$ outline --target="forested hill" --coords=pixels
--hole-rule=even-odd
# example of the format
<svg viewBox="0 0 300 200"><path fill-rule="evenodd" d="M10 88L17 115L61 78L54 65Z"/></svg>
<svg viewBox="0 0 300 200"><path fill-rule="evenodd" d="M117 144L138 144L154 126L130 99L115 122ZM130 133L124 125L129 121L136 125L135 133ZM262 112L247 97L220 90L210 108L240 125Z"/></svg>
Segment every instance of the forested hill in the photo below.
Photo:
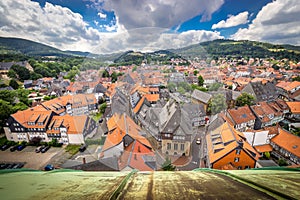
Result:
<svg viewBox="0 0 300 200"><path fill-rule="evenodd" d="M24 39L18 38L10 38L0 37L0 53L3 54L24 54L28 56L56 56L60 57L71 56L81 56L86 57L89 53L90 52L69 51L63 51L53 47L47 45L32 41Z"/></svg>
<svg viewBox="0 0 300 200"><path fill-rule="evenodd" d="M188 46L183 48L166 50L161 50L150 53L128 51L124 53L119 53L104 55L100 55L90 54L89 52L71 51L63 51L40 43L18 38L10 38L0 37L0 55L2 59L7 58L11 55L42 56L52 56L65 57L74 56L96 58L101 62L108 61L114 61L115 65L122 64L141 64L142 62L153 63L168 63L171 58L181 58L184 60L192 59L196 57L203 59L216 59L220 57L268 58L273 57L277 59L281 59L286 58L291 60L300 61L300 47L291 45L278 45L267 43L251 41L218 40L210 41Z"/></svg>
<svg viewBox="0 0 300 200"><path fill-rule="evenodd" d="M293 60L300 61L300 47L291 45L278 45L267 43L252 41L242 40L244 41L224 40L214 40L193 45L178 49L169 50L180 55L188 59L197 57L200 58L206 58L211 57L209 58L225 57L223 56L230 57L265 58L275 57L276 59L280 59L287 58Z"/></svg>

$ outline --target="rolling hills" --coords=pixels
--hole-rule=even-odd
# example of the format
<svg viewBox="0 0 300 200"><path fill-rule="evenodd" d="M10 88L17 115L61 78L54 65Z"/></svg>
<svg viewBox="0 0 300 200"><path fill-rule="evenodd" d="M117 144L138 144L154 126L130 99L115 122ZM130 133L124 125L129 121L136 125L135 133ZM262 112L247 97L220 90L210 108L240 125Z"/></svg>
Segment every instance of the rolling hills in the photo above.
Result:
<svg viewBox="0 0 300 200"><path fill-rule="evenodd" d="M300 61L300 47L291 45L279 45L267 43L243 40L242 41L226 40L217 40L204 42L177 49L159 50L159 51L144 53L140 52L128 51L123 53L101 54L103 55L90 54L89 52L71 51L63 51L50 46L28 40L17 38L8 38L0 37L0 54L2 57L11 54L22 54L28 56L49 56L66 57L71 56L88 57L92 57L102 61L110 61L119 64L141 64L143 61L149 63L156 63L154 62L167 63L172 58L182 58L186 60L197 58L204 59L216 59L219 57L225 57L264 58L268 58L272 57L279 59L287 58L291 60Z"/></svg>

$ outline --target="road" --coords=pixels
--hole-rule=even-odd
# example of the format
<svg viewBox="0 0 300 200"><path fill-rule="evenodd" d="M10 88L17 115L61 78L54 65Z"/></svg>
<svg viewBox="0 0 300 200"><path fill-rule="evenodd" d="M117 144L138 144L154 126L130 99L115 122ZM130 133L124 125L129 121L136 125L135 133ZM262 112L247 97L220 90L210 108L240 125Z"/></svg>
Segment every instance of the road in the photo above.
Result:
<svg viewBox="0 0 300 200"><path fill-rule="evenodd" d="M199 126L196 134L194 138L192 138L191 150L191 154L192 158L190 163L185 166L180 167L176 167L180 170L192 170L201 167L205 167L202 165L200 166L200 161L203 161L205 153L205 127L203 126L200 127ZM200 145L196 143L197 138L199 138L201 139L201 143Z"/></svg>

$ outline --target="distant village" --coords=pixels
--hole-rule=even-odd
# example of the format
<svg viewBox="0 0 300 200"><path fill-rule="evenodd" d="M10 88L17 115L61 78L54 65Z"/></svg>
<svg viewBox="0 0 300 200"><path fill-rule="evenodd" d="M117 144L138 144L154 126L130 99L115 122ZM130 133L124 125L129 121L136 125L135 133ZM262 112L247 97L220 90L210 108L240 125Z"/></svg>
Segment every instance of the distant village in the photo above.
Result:
<svg viewBox="0 0 300 200"><path fill-rule="evenodd" d="M7 140L18 142L29 142L37 138L42 142L49 142L54 139L65 146L72 144L82 145L95 138L103 138L103 144L96 150L97 160L106 167L100 169L127 171L134 169L145 171L161 170L165 166L167 159L178 170L191 170L197 168L230 169L242 170L252 168L287 166L300 165L300 63L294 63L287 60L278 60L274 66L274 59L265 59L251 58L247 60L234 58L219 58L208 63L199 59L189 61L190 65L180 65L185 61L175 58L170 65L149 64L145 63L139 66L99 67L99 70L80 71L72 81L65 78L66 73L61 72L58 77L46 77L35 80L24 80L22 87L30 91L28 98L32 103L31 107L25 110L20 110L9 116L5 123L4 130ZM28 62L10 63L2 62L0 66L1 79L8 79L7 74L11 66L15 64L33 70ZM93 161L71 167L78 169L96 168ZM114 73L119 74L116 81L110 76ZM0 90L14 90L11 86L1 88Z"/></svg>

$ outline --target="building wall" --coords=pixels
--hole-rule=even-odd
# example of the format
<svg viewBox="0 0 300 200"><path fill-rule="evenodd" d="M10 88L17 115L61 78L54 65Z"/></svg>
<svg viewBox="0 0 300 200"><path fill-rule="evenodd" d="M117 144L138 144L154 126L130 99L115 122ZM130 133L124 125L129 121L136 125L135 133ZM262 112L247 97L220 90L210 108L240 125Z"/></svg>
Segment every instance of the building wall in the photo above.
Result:
<svg viewBox="0 0 300 200"><path fill-rule="evenodd" d="M242 148L240 154L236 154L236 150L234 150L219 160L212 164L212 168L216 169L220 169L225 165L229 164L230 163L237 168L240 167L242 168L240 169L246 169L247 166L251 167L249 168L254 168L255 166L256 161L251 158ZM235 162L235 158L239 158L238 162Z"/></svg>
<svg viewBox="0 0 300 200"><path fill-rule="evenodd" d="M68 134L68 140L70 144L82 144L86 143L84 141L83 134Z"/></svg>
<svg viewBox="0 0 300 200"><path fill-rule="evenodd" d="M103 158L112 157L114 156L119 157L122 153L124 149L123 144L123 142L121 142L121 143L115 146L114 147L107 150L103 152L103 156L104 154Z"/></svg>
<svg viewBox="0 0 300 200"><path fill-rule="evenodd" d="M191 155L190 154L190 147L191 143L188 141L178 141L166 139L163 139L162 142L162 153L166 155L178 155L180 156L184 154L187 156ZM184 144L184 148L182 151L181 148L181 144ZM177 150L175 150L174 145L175 144L177 144ZM168 149L168 144L170 144L171 149Z"/></svg>
<svg viewBox="0 0 300 200"><path fill-rule="evenodd" d="M300 164L300 157L297 156L283 148L273 142L270 142L271 145L277 153L278 153L283 157L288 159L294 163L298 165Z"/></svg>
<svg viewBox="0 0 300 200"><path fill-rule="evenodd" d="M7 140L12 141L18 142L20 141L24 141L29 142L27 134L22 132L23 133L12 132L9 127L4 127L4 130Z"/></svg>
<svg viewBox="0 0 300 200"><path fill-rule="evenodd" d="M204 103L194 98L191 98L191 102L195 104L202 104L204 106L204 110L207 111L207 104Z"/></svg>

